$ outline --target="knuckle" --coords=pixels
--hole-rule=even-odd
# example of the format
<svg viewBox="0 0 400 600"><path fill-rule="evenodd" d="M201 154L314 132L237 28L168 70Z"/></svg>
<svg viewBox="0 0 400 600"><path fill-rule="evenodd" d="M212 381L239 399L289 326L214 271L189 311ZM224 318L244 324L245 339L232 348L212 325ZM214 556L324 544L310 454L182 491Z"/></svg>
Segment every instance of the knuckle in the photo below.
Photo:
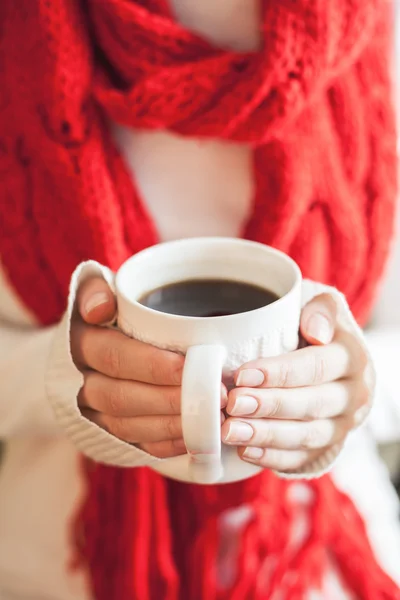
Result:
<svg viewBox="0 0 400 600"><path fill-rule="evenodd" d="M157 348L153 348L150 354L149 361L149 369L152 382L159 385L180 385L181 381L184 361L183 357L172 352L165 352L161 351Z"/></svg>
<svg viewBox="0 0 400 600"><path fill-rule="evenodd" d="M272 447L275 445L276 441L276 432L273 426L274 425L268 424L260 437L261 437L261 445L265 447Z"/></svg>
<svg viewBox="0 0 400 600"><path fill-rule="evenodd" d="M170 352L167 356L167 360L165 361L169 383L172 384L179 385L181 384L183 368L184 364L184 357L176 353Z"/></svg>
<svg viewBox="0 0 400 600"><path fill-rule="evenodd" d="M309 408L307 412L307 416L316 419L320 419L326 417L329 411L329 408L322 395L318 394L316 397L311 400L309 404Z"/></svg>
<svg viewBox="0 0 400 600"><path fill-rule="evenodd" d="M315 423L309 423L305 428L305 430L301 446L304 449L312 449L319 448L325 444L323 444L324 438L324 434L321 429L319 425Z"/></svg>
<svg viewBox="0 0 400 600"><path fill-rule="evenodd" d="M152 348L150 353L149 360L149 370L151 381L155 384L160 384L168 381L168 369L165 364L160 358L160 351L156 348Z"/></svg>
<svg viewBox="0 0 400 600"><path fill-rule="evenodd" d="M268 403L266 409L266 416L273 418L281 414L283 406L283 400L282 396L274 396Z"/></svg>
<svg viewBox="0 0 400 600"><path fill-rule="evenodd" d="M118 346L114 344L115 345L106 345L102 353L102 366L107 374L108 374L112 377L117 378L121 374L122 358L121 350Z"/></svg>
<svg viewBox="0 0 400 600"><path fill-rule="evenodd" d="M129 438L124 419L118 418L111 418L107 420L107 430L114 436L124 441L133 441L127 438Z"/></svg>
<svg viewBox="0 0 400 600"><path fill-rule="evenodd" d="M163 419L163 428L165 432L165 439L175 439L180 436L178 434L177 419L172 416L164 416Z"/></svg>
<svg viewBox="0 0 400 600"><path fill-rule="evenodd" d="M325 378L327 371L327 367L326 360L322 352L315 351L312 361L311 372L311 381L313 385L321 383L325 380Z"/></svg>
<svg viewBox="0 0 400 600"><path fill-rule="evenodd" d="M279 364L278 381L278 385L281 387L286 387L290 381L292 373L292 369L286 361L280 361Z"/></svg>
<svg viewBox="0 0 400 600"><path fill-rule="evenodd" d="M167 411L172 414L176 414L179 413L180 407L180 388L166 387L163 392L163 396Z"/></svg>
<svg viewBox="0 0 400 600"><path fill-rule="evenodd" d="M117 381L113 381L110 386L106 394L105 403L105 412L111 415L117 416L123 413L126 407L127 401L126 396L126 392L125 383Z"/></svg>

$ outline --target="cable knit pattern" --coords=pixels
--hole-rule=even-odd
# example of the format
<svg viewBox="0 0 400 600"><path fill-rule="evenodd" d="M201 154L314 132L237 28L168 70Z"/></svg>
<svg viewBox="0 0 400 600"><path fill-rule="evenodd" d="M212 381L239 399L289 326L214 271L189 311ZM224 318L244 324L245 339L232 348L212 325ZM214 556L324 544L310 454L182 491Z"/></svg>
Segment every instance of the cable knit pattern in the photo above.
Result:
<svg viewBox="0 0 400 600"><path fill-rule="evenodd" d="M262 44L258 52L240 53L218 49L174 22L167 0L35 0L19 3L3 0L0 9L0 59L2 83L0 94L0 252L8 277L23 300L44 324L55 324L65 309L70 277L78 263L91 258L115 270L129 255L157 241L157 233L112 141L107 121L148 129L170 129L187 136L208 136L246 142L254 148L255 208L242 236L278 247L295 258L306 277L334 285L344 292L359 322L367 316L388 249L395 201L396 146L387 62L390 17L387 0L262 0ZM400 592L381 571L368 544L364 525L350 501L334 487L328 476L311 483L310 536L295 550L289 539L297 508L290 498L291 484L266 471L245 483L203 488L169 481L146 469L120 469L85 461L88 497L76 523L76 545L90 572L95 600L271 600L279 595L291 600L303 600L310 589L320 589L328 551L334 558L348 587L362 600L395 600ZM242 534L236 578L232 589L218 592L215 569L219 547L218 518L225 510L246 503L252 506L254 516Z"/></svg>
<svg viewBox="0 0 400 600"><path fill-rule="evenodd" d="M259 52L241 53L217 49L173 21L166 0L141 1L111 0L87 0L83 4L75 0L35 0L17 7L12 0L3 0L1 58L3 84L0 99L0 191L5 199L0 208L3 235L0 240L0 251L6 268L19 294L45 323L54 323L63 312L70 276L78 263L91 257L116 269L129 255L156 241L157 235L109 134L106 117L131 126L157 129L170 128L184 135L213 136L249 142L254 146L254 170L257 183L253 215L242 235L285 250L298 261L306 277L334 285L345 293L358 319L365 320L386 256L391 233L395 191L395 143L393 115L389 103L387 0L301 0L263 1L263 46ZM30 289L38 290L32 299Z"/></svg>

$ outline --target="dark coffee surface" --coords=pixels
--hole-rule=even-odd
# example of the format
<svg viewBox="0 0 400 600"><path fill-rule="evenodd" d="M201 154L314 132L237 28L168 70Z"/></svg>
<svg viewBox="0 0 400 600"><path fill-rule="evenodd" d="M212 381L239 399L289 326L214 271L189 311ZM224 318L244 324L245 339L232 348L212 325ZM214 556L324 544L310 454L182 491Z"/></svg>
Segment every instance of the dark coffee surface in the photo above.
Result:
<svg viewBox="0 0 400 600"><path fill-rule="evenodd" d="M139 301L142 305L161 312L183 316L202 317L223 316L246 312L257 309L272 303L279 298L275 293L267 289L250 284L229 280L207 279L194 279L174 283L154 290L141 297Z"/></svg>

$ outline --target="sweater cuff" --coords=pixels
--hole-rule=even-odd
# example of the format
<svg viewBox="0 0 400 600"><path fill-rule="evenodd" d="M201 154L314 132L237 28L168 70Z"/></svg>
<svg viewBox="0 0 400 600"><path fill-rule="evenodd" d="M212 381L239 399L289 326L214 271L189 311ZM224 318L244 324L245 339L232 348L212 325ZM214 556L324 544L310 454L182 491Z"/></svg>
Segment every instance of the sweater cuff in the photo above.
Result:
<svg viewBox="0 0 400 600"><path fill-rule="evenodd" d="M375 392L375 386L376 378L372 360L369 352L363 332L357 323L349 307L344 295L335 288L309 280L304 280L302 286L302 308L314 298L321 294L330 294L336 302L337 308L337 327L353 335L361 351L365 358L366 366L364 372L364 383L369 392L367 404L360 409L356 414L357 425L353 428L355 429L362 425L370 412L372 405ZM301 468L292 471L276 472L279 477L287 479L311 479L320 477L331 470L344 447L346 442L329 447L328 450L312 462L305 465Z"/></svg>
<svg viewBox="0 0 400 600"><path fill-rule="evenodd" d="M151 456L132 445L121 441L82 416L77 403L78 394L83 384L83 377L73 362L70 349L70 334L71 322L74 316L75 302L77 291L84 281L95 276L103 277L113 289L114 274L108 269L93 260L80 264L74 273L71 280L67 311L56 329L47 367L46 382L46 391L57 420L59 424L78 450L88 457L100 463L123 467L149 466L163 460Z"/></svg>

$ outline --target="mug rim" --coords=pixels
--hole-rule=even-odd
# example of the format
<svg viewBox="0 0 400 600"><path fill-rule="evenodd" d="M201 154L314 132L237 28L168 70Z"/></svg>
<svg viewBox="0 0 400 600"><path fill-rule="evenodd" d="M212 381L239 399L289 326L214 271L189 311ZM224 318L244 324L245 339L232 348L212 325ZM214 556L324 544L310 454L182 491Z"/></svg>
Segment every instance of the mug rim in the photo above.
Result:
<svg viewBox="0 0 400 600"><path fill-rule="evenodd" d="M279 250L265 244L245 239L228 237L195 237L169 241L156 244L136 253L125 261L118 270L115 277L115 285L117 293L125 302L149 315L157 315L158 319L161 315L171 321L179 322L206 323L219 323L232 322L241 318L245 315L253 315L268 308L277 307L287 301L296 291L302 280L302 274L299 266L290 256ZM249 311L226 315L205 317L178 315L159 311L141 304L138 300L130 297L124 292L122 281L132 264L148 259L149 255L168 250L170 248L174 248L204 245L202 246L228 245L233 243L244 247L256 249L274 256L286 264L286 266L292 269L294 276L294 280L290 290L271 303Z"/></svg>

